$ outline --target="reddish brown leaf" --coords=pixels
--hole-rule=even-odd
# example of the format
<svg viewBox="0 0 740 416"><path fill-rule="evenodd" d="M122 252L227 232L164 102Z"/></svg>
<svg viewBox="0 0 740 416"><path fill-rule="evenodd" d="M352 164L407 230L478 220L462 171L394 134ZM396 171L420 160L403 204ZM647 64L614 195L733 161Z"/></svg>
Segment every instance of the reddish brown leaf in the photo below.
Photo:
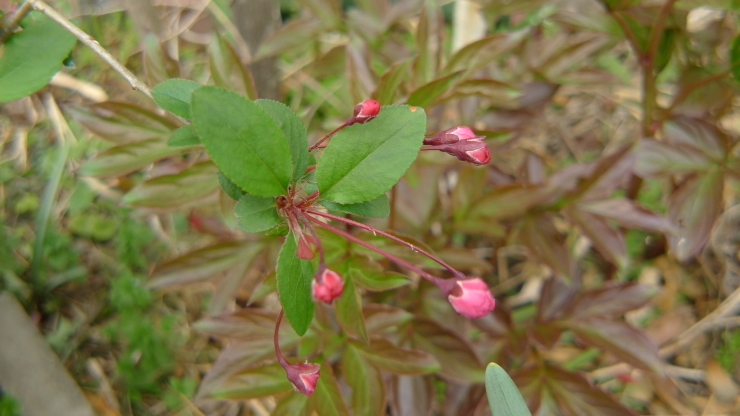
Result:
<svg viewBox="0 0 740 416"><path fill-rule="evenodd" d="M230 267L236 263L244 250L249 247L242 242L222 242L193 251L159 265L154 269L147 286L153 288L188 284L208 279Z"/></svg>
<svg viewBox="0 0 740 416"><path fill-rule="evenodd" d="M352 346L348 346L345 350L342 360L342 365L343 377L352 389L352 402L351 407L353 416L376 416L383 413L386 405L385 390L385 384L379 370L368 362L362 355L362 353Z"/></svg>
<svg viewBox="0 0 740 416"><path fill-rule="evenodd" d="M269 396L290 391L294 388L291 382L287 379L285 371L278 363L268 365L246 368L227 377L220 383L212 388L208 394L210 397L227 399L244 400Z"/></svg>
<svg viewBox="0 0 740 416"><path fill-rule="evenodd" d="M468 213L460 213L455 216L461 216L479 217L489 219L502 219L524 215L529 209L551 197L551 192L544 185L534 185L523 183L516 183L497 187L489 190L483 198L474 203Z"/></svg>
<svg viewBox="0 0 740 416"><path fill-rule="evenodd" d="M427 352L402 348L396 346L383 338L373 338L368 345L357 342L350 341L353 346L358 349L369 362L382 369L396 374L409 375L423 374L432 372L439 371L440 367L434 357Z"/></svg>
<svg viewBox="0 0 740 416"><path fill-rule="evenodd" d="M288 394L277 402L274 410L270 414L270 416L310 416L313 412L313 407L309 397L299 393L295 392ZM323 374L323 366L322 368L322 376Z"/></svg>
<svg viewBox="0 0 740 416"><path fill-rule="evenodd" d="M706 154L700 152L689 146L680 144L670 144L650 139L644 139L640 141L636 150L637 158L635 166L635 172L641 176L645 177L660 176L668 174L688 173L689 172L702 171L712 166L713 162Z"/></svg>
<svg viewBox="0 0 740 416"><path fill-rule="evenodd" d="M192 324L193 329L205 334L218 337L238 339L271 338L273 335L277 316L276 314L262 309L252 308L244 308L234 312L230 312L215 316L202 319ZM291 339L289 328L284 325L285 330L281 329L281 339L284 335Z"/></svg>
<svg viewBox="0 0 740 416"><path fill-rule="evenodd" d="M449 379L464 382L482 382L484 378L484 367L474 350L468 341L453 331L443 327L430 319L417 317L412 322L410 328L413 332L412 339L414 348L427 352L435 358L441 366L440 374Z"/></svg>
<svg viewBox="0 0 740 416"><path fill-rule="evenodd" d="M434 414L434 407L436 395L431 377L415 376L396 376L391 378L389 390L391 397L390 401L391 413L394 416L430 416Z"/></svg>
<svg viewBox="0 0 740 416"><path fill-rule="evenodd" d="M567 320L559 321L559 326L572 331L580 339L585 343L611 353L620 359L636 367L662 374L663 362L659 356L657 347L647 336L644 332L624 322L598 318L590 318L582 319L575 317Z"/></svg>
<svg viewBox="0 0 740 416"><path fill-rule="evenodd" d="M603 218L587 212L578 210L577 208L572 208L567 210L567 214L571 219L591 241L594 246L604 257L607 260L621 268L625 267L627 262L627 254L622 231L612 226Z"/></svg>
<svg viewBox="0 0 740 416"><path fill-rule="evenodd" d="M669 198L668 207L668 217L678 228L678 234L668 236L668 241L672 251L679 261L685 261L697 254L708 240L714 224L722 211L723 205L724 176L720 168L715 168L709 171L689 178L682 183Z"/></svg>
<svg viewBox="0 0 740 416"><path fill-rule="evenodd" d="M518 370L512 374L512 378L520 388L532 413L536 415L598 416L637 416L637 413L620 402L612 395L591 384L584 375L566 370L546 363L542 368L532 365Z"/></svg>
<svg viewBox="0 0 740 416"><path fill-rule="evenodd" d="M603 200L582 202L576 205L577 209L581 211L593 214L613 220L622 226L630 228L636 228L650 231L654 231L668 234L676 231L675 226L668 220L630 200L617 198Z"/></svg>
<svg viewBox="0 0 740 416"><path fill-rule="evenodd" d="M374 334L379 333L390 327L401 325L412 319L412 314L405 310L387 305L379 304L368 304L363 307L363 313L365 320L366 328L369 334Z"/></svg>
<svg viewBox="0 0 740 416"><path fill-rule="evenodd" d="M565 236L558 232L553 223L550 214L545 212L538 215L531 215L526 217L522 222L522 227L519 232L519 240L531 250L532 254L550 267L556 274L570 279L572 267L572 263L569 250L565 241Z"/></svg>
<svg viewBox="0 0 740 416"><path fill-rule="evenodd" d="M612 192L621 186L621 184L627 180L632 172L636 158L636 154L632 150L632 146L625 146L617 151L607 156L603 157L593 164L593 169L587 177L579 184L575 193L580 200L609 198Z"/></svg>
<svg viewBox="0 0 740 416"><path fill-rule="evenodd" d="M545 323L552 321L564 316L564 312L568 306L573 300L575 296L575 288L568 285L560 279L552 277L545 280L542 286L540 296L537 303L537 313L536 317L537 321Z"/></svg>
<svg viewBox="0 0 740 416"><path fill-rule="evenodd" d="M324 416L350 416L349 408L342 398L340 387L335 377L332 366L325 362L321 363L320 375L315 390L311 396L311 400L318 414Z"/></svg>
<svg viewBox="0 0 740 416"><path fill-rule="evenodd" d="M366 342L368 341L364 318L362 314L362 298L360 294L356 289L354 282L354 278L345 273L344 286L342 294L336 301L335 306L337 322L348 335Z"/></svg>
<svg viewBox="0 0 740 416"><path fill-rule="evenodd" d="M687 145L699 150L713 159L717 162L723 161L729 148L730 141L727 135L717 127L717 125L704 120L685 117L676 117L665 122L663 126L666 140L672 144Z"/></svg>
<svg viewBox="0 0 740 416"><path fill-rule="evenodd" d="M652 287L634 282L608 282L601 287L584 292L579 293L573 300L569 301L564 315L576 319L584 319L594 317L607 317L620 316L629 311L640 307L644 305L656 294L656 290Z"/></svg>
<svg viewBox="0 0 740 416"><path fill-rule="evenodd" d="M106 140L116 143L124 143L152 138L167 139L178 126L177 124L151 110L133 103L114 101L106 101L106 102L85 106L65 107L65 111L71 114L73 118L96 135Z"/></svg>

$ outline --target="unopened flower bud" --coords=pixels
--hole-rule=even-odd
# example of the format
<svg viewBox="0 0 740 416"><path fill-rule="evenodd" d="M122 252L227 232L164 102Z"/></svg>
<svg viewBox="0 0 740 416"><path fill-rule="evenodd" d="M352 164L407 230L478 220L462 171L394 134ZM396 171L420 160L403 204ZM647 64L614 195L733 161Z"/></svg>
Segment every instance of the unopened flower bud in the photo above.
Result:
<svg viewBox="0 0 740 416"><path fill-rule="evenodd" d="M484 136L476 136L474 132L469 127L463 126L458 126L438 133L430 137L425 137L423 143L425 145L434 145L453 144L462 140L466 140L476 138L481 138Z"/></svg>
<svg viewBox="0 0 740 416"><path fill-rule="evenodd" d="M292 383L296 391L310 397L316 386L320 370L320 365L312 363L301 363L291 364L287 363L281 363L286 372L288 380Z"/></svg>
<svg viewBox="0 0 740 416"><path fill-rule="evenodd" d="M341 275L323 266L316 273L312 282L312 294L314 299L324 302L328 304L341 295L343 291L343 281Z"/></svg>
<svg viewBox="0 0 740 416"><path fill-rule="evenodd" d="M451 291L447 295L448 300L455 310L462 315L471 318L478 318L486 315L495 309L495 301L486 283L479 278L470 278L472 279L457 280Z"/></svg>
<svg viewBox="0 0 740 416"><path fill-rule="evenodd" d="M348 126L355 123L365 123L373 119L379 114L380 110L380 106L379 102L371 99L367 99L358 104L354 109L353 117L347 123Z"/></svg>
<svg viewBox="0 0 740 416"><path fill-rule="evenodd" d="M450 146L451 150L449 153L455 156L460 160L478 165L483 165L489 163L491 158L490 156L490 152L485 142L475 137L474 139L462 140Z"/></svg>

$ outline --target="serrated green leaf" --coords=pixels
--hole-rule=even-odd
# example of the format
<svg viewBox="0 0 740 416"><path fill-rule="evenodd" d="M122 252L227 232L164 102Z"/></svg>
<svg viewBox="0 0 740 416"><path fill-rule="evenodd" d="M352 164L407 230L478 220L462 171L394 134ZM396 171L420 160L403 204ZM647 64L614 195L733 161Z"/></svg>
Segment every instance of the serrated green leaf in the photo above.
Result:
<svg viewBox="0 0 740 416"><path fill-rule="evenodd" d="M190 96L193 91L202 86L196 82L177 78L165 80L165 81L152 88L151 93L156 103L162 108L174 114L189 120L191 119L191 107Z"/></svg>
<svg viewBox="0 0 740 416"><path fill-rule="evenodd" d="M23 20L21 24L23 30L10 36L4 44L2 53L0 57L0 101L10 101L30 94L38 90L47 84L55 73L59 71L62 63L75 45L76 38L66 30L40 12L32 11Z"/></svg>
<svg viewBox="0 0 740 416"><path fill-rule="evenodd" d="M258 105L238 94L216 87L208 86L200 88L192 92L192 115L196 130L208 153L222 172L242 189L253 195L267 197L284 194L291 179L292 168L290 150L284 135L271 116Z"/></svg>
<svg viewBox="0 0 740 416"><path fill-rule="evenodd" d="M186 125L181 127L174 131L168 140L167 145L171 147L189 146L196 145L200 144L200 139L192 125Z"/></svg>
<svg viewBox="0 0 740 416"><path fill-rule="evenodd" d="M185 147L172 148L168 146L162 140L154 139L150 139L121 145L110 148L100 153L84 164L78 169L78 173L82 175L98 177L108 177L126 174L142 168L160 159L180 153L189 148Z"/></svg>
<svg viewBox="0 0 740 416"><path fill-rule="evenodd" d="M234 213L238 220L238 225L245 231L254 233L268 230L274 227L280 223L282 219L278 214L274 198L269 198L259 197L248 194L244 194L237 203L234 209Z"/></svg>
<svg viewBox="0 0 740 416"><path fill-rule="evenodd" d="M316 269L310 261L301 259L296 256L297 246L294 236L291 232L286 238L278 257L276 272L278 283L278 292L280 300L285 312L286 317L298 335L303 336L306 332L313 318L314 308L311 292L311 282Z"/></svg>
<svg viewBox="0 0 740 416"><path fill-rule="evenodd" d="M387 217L390 213L390 208L388 199L385 194L381 194L380 196L372 200L353 204L341 204L331 201L322 200L318 202L328 209L362 216L366 217L381 218Z"/></svg>
<svg viewBox="0 0 740 416"><path fill-rule="evenodd" d="M353 279L347 277L346 268L343 272L344 276L344 288L342 294L336 301L336 315L338 323L347 334L366 342L368 341L365 325L364 318L362 314L362 298L360 294L356 289Z"/></svg>
<svg viewBox="0 0 740 416"><path fill-rule="evenodd" d="M231 198L237 201L246 193L241 189L229 179L221 172L219 170L218 175L218 179L219 183L226 194Z"/></svg>
<svg viewBox="0 0 740 416"><path fill-rule="evenodd" d="M498 364L491 363L486 367L485 378L486 391L491 412L493 416L532 416L521 394L511 378L508 375Z"/></svg>
<svg viewBox="0 0 740 416"><path fill-rule="evenodd" d="M372 200L390 189L409 167L417 155L423 139L426 127L426 116L422 108L405 106L383 106L378 117L365 124L356 124L340 130L331 140L319 162L316 171L317 185L323 198L343 204L357 203Z"/></svg>
<svg viewBox="0 0 740 416"><path fill-rule="evenodd" d="M285 136L290 148L293 167L292 177L295 182L304 175L308 164L308 143L306 129L302 122L294 112L287 106L279 102L266 99L259 99L254 102L264 110L269 113L280 128Z"/></svg>
<svg viewBox="0 0 740 416"><path fill-rule="evenodd" d="M137 185L128 192L123 199L124 203L133 206L158 208L173 207L206 197L217 189L218 185L214 179L217 169L212 162L204 162L192 166L176 174L159 176L145 181Z"/></svg>

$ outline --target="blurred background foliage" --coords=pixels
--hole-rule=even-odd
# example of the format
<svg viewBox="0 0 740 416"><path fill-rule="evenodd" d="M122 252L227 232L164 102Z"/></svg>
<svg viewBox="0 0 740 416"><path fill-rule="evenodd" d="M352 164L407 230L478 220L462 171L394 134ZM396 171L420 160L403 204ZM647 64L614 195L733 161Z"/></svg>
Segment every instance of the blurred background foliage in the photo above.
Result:
<svg viewBox="0 0 740 416"><path fill-rule="evenodd" d="M313 142L349 117L355 104L370 96L383 104L406 103L426 108L429 134L463 124L486 136L494 160L486 168L472 167L435 152L423 152L391 194L392 216L372 223L434 252L458 269L487 280L497 298L496 312L473 322L454 314L440 295L416 276L382 273L403 272L334 236L322 234L329 261L348 278L344 296L333 307L318 306L313 327L300 339L284 324L280 344L295 355L323 363L321 381L311 400L293 392L275 362L271 337L278 306L273 268L281 238L242 233L231 214L234 202L219 188L216 170L201 147L166 145L180 122L134 90L91 51L78 44L63 70L42 91L0 106L0 286L19 298L101 414L318 415L485 415L488 411L482 380L485 362L496 361L512 375L534 415L737 414L740 376L740 282L737 142L740 135L737 101L740 50L736 1L576 0L571 1L271 0L78 1L51 2L151 87L173 76L221 86L250 97L282 100L301 116ZM358 236L395 254L434 268L400 246L360 232ZM16 404L10 396L1 396L0 414L14 414Z"/></svg>

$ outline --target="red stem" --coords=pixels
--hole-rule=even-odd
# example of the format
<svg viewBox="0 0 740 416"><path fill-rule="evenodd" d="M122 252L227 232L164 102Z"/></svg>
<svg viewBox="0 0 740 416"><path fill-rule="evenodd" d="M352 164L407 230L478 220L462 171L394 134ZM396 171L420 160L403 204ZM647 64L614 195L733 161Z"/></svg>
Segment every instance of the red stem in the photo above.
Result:
<svg viewBox="0 0 740 416"><path fill-rule="evenodd" d="M309 147L308 151L310 152L314 150L320 146L320 144L327 140L337 132L349 125L346 121L345 123L336 128L329 133L321 139Z"/></svg>
<svg viewBox="0 0 740 416"><path fill-rule="evenodd" d="M447 269L459 279L465 279L466 277L463 273L457 270L442 260L420 248L417 247L412 244L390 234L367 225L342 217L337 216L330 214L312 210L308 210L305 212L316 215L340 221L372 232L383 236L410 248L411 250L419 253L427 257L441 265Z"/></svg>
<svg viewBox="0 0 740 416"><path fill-rule="evenodd" d="M430 274L418 268L412 264L370 244L352 235L330 225L326 224L315 218L307 214L306 218L320 226L345 238L376 252L402 266L412 271L417 273L434 284L441 288L447 286L446 281Z"/></svg>
<svg viewBox="0 0 740 416"><path fill-rule="evenodd" d="M278 361L284 368L289 365L287 361L282 354L279 347L278 337L280 324L284 313L284 309L281 309L276 322L274 333L274 346Z"/></svg>

